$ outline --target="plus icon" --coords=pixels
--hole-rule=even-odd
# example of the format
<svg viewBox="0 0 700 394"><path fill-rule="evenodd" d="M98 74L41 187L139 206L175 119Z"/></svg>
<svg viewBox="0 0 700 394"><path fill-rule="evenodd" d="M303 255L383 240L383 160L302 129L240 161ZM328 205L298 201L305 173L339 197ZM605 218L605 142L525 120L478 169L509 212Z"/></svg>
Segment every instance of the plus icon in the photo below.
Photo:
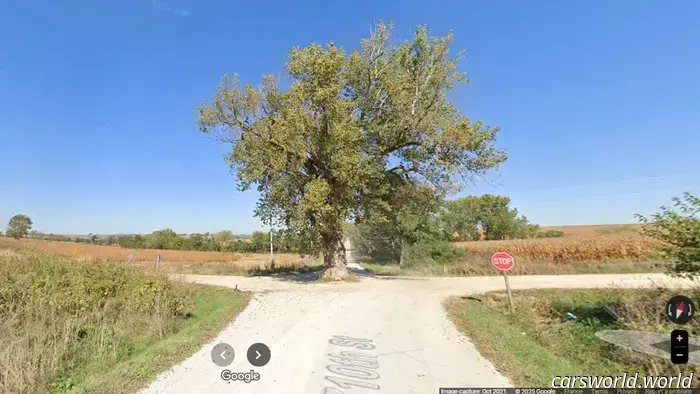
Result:
<svg viewBox="0 0 700 394"><path fill-rule="evenodd" d="M684 364L688 363L689 357L689 336L687 331L683 330L674 330L671 334L672 343L670 351L671 351L670 357L672 362L675 364Z"/></svg>

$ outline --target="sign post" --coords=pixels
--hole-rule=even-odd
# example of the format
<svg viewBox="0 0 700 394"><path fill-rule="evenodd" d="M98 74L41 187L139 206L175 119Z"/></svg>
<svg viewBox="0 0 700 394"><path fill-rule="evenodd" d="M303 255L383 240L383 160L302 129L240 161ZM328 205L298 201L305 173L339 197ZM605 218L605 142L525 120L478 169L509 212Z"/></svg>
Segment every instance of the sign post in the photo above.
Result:
<svg viewBox="0 0 700 394"><path fill-rule="evenodd" d="M509 271L514 267L514 258L506 252L496 252L491 258L492 263L503 275L507 291L509 305L512 313L514 311L514 307L512 299L512 295L508 278L507 273Z"/></svg>

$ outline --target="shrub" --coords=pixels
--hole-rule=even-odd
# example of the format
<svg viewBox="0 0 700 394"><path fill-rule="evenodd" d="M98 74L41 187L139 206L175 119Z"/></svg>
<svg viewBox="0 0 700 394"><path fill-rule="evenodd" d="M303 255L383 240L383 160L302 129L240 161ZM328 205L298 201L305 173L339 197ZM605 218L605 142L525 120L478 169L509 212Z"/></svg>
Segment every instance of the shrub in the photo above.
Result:
<svg viewBox="0 0 700 394"><path fill-rule="evenodd" d="M413 267L422 265L441 264L447 263L455 260L464 255L465 251L457 247L446 241L438 240L420 242L407 246L404 252L404 265L408 267Z"/></svg>
<svg viewBox="0 0 700 394"><path fill-rule="evenodd" d="M96 260L79 260L62 256L31 253L0 254L0 330L3 334L0 338L0 392L43 392L55 382L54 388L62 385L61 375L74 366L90 361L116 362L125 356L122 345L136 337L151 335L161 336L173 328L178 319L189 314L192 307L188 291L180 284L163 277L145 275L123 264Z"/></svg>
<svg viewBox="0 0 700 394"><path fill-rule="evenodd" d="M563 231L553 230L549 230L547 231L539 232L535 234L536 239L537 238L555 238L564 237L564 233Z"/></svg>
<svg viewBox="0 0 700 394"><path fill-rule="evenodd" d="M668 207L662 207L660 212L652 215L650 219L638 214L638 218L644 225L642 233L663 243L660 249L662 256L674 262L673 273L682 276L693 278L700 274L700 215L700 198L693 196L689 193L685 193L683 198L673 198L674 206L679 212L675 211Z"/></svg>

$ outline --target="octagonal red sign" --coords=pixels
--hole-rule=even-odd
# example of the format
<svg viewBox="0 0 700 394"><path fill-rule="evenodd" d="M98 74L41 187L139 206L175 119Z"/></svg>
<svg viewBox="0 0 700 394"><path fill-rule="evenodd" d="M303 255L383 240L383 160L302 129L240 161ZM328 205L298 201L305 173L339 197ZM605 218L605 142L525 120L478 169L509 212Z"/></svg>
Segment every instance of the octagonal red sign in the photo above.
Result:
<svg viewBox="0 0 700 394"><path fill-rule="evenodd" d="M492 264L498 269L502 271L507 271L511 270L514 266L514 258L506 252L496 252L491 258Z"/></svg>

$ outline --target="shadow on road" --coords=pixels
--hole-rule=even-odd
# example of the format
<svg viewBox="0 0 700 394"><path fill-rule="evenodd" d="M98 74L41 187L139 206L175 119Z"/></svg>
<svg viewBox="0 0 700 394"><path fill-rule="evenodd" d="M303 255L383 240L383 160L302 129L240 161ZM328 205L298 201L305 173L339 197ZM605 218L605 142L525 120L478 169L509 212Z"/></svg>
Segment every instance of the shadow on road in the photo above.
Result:
<svg viewBox="0 0 700 394"><path fill-rule="evenodd" d="M323 272L322 268L317 268L316 270L312 271L297 272L292 274L288 274L282 273L262 275L262 274L255 276L266 276L282 282L307 283L313 283L320 280ZM406 278L386 276L380 276L357 267L348 267L348 271L360 279L367 278L382 280L406 280ZM416 278L417 280L421 280L423 278Z"/></svg>

